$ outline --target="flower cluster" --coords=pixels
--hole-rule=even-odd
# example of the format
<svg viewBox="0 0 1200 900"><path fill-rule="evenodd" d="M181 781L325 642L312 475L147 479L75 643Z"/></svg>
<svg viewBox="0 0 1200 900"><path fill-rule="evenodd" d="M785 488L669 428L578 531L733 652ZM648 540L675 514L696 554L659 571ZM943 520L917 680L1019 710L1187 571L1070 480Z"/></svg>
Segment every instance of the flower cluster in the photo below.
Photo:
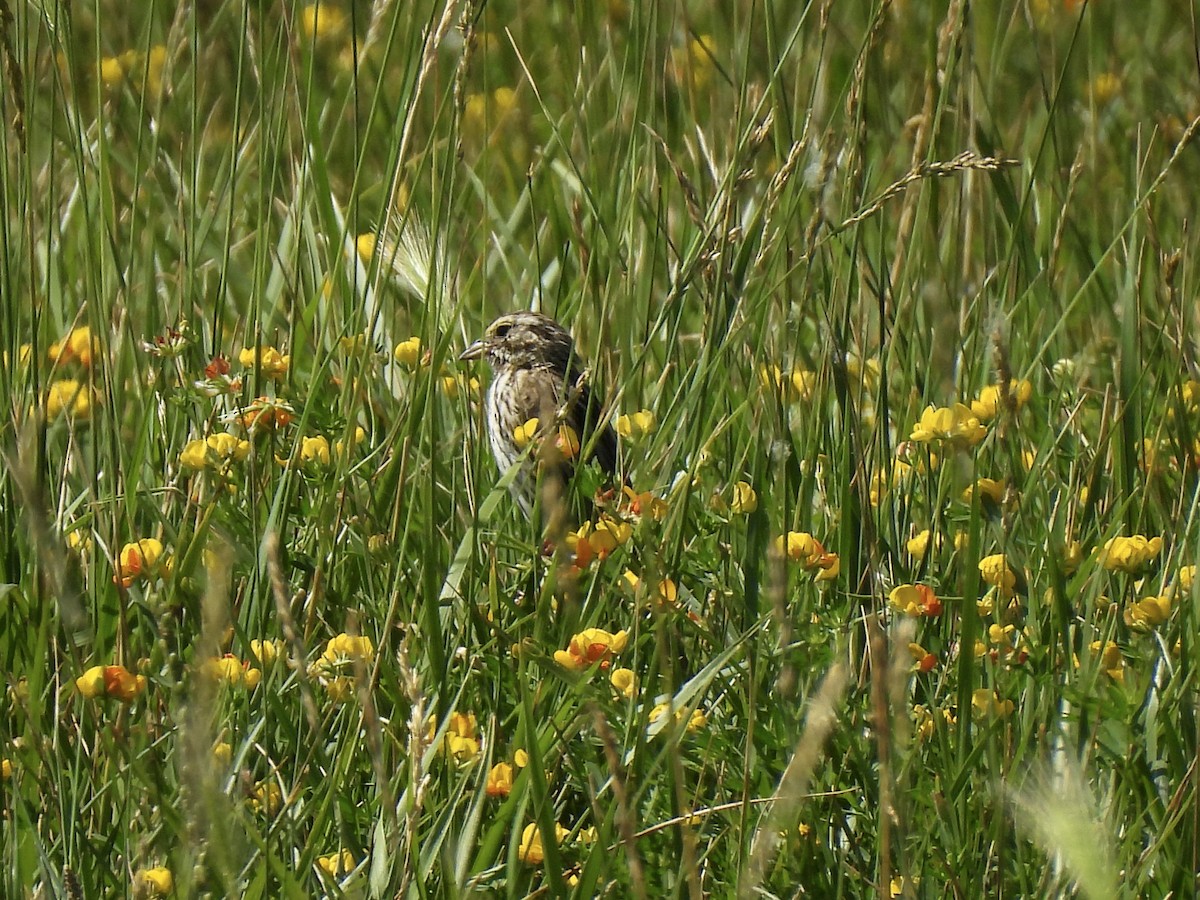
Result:
<svg viewBox="0 0 1200 900"><path fill-rule="evenodd" d="M578 529L568 532L565 541L567 547L574 555L573 559L575 567L582 570L587 568L593 560L603 561L619 547L627 543L633 535L633 525L608 515L600 515L594 523L586 520Z"/></svg>
<svg viewBox="0 0 1200 900"><path fill-rule="evenodd" d="M971 408L957 402L953 406L938 408L931 405L925 410L911 432L910 439L915 442L934 445L946 450L953 450L969 448L978 445L988 433L986 428Z"/></svg>
<svg viewBox="0 0 1200 900"><path fill-rule="evenodd" d="M822 543L807 532L796 532L792 531L775 539L775 550L781 556L800 565L807 571L815 572L818 581L830 581L838 576L840 569L840 560L836 554L826 551Z"/></svg>
<svg viewBox="0 0 1200 900"><path fill-rule="evenodd" d="M471 763L480 753L480 736L475 714L454 712L450 715L440 749L445 756L459 763ZM435 721L429 720L427 740L432 741L434 736Z"/></svg>
<svg viewBox="0 0 1200 900"><path fill-rule="evenodd" d="M941 615L943 607L941 602L932 588L923 584L902 584L893 588L888 597L888 603L895 610L906 615L917 617L923 616L930 617Z"/></svg>
<svg viewBox="0 0 1200 900"><path fill-rule="evenodd" d="M608 670L614 657L620 654L628 644L628 633L623 630L613 633L597 628L589 628L573 636L566 650L555 651L554 658L557 663L572 671L582 671L598 664L602 670Z"/></svg>
<svg viewBox="0 0 1200 900"><path fill-rule="evenodd" d="M352 696L358 681L358 676L373 664L375 651L371 639L366 636L356 636L342 633L328 640L322 655L309 667L309 675L325 689L330 698L336 702L343 702Z"/></svg>
<svg viewBox="0 0 1200 900"><path fill-rule="evenodd" d="M243 687L248 690L252 690L261 682L262 672L258 667L252 667L249 661L242 661L230 653L220 657L208 659L202 664L200 669L203 674L217 683L231 687Z"/></svg>
<svg viewBox="0 0 1200 900"><path fill-rule="evenodd" d="M625 414L617 417L616 423L616 429L619 435L628 440L636 441L652 433L656 425L656 418L652 411L643 409L631 414Z"/></svg>
<svg viewBox="0 0 1200 900"><path fill-rule="evenodd" d="M80 694L88 699L98 699L111 698L127 704L133 702L146 690L147 680L144 675L132 673L121 665L98 665L90 668L75 681L76 687Z"/></svg>
<svg viewBox="0 0 1200 900"><path fill-rule="evenodd" d="M154 538L145 538L125 545L121 548L112 582L128 589L137 580L151 581L160 575L167 576L170 572L169 560L164 557L164 548L161 542Z"/></svg>
<svg viewBox="0 0 1200 900"><path fill-rule="evenodd" d="M802 402L810 398L816 385L816 374L803 368L793 368L790 372L784 373L779 366L771 365L763 365L758 369L760 383L769 393L780 398L782 402L789 403Z"/></svg>
<svg viewBox="0 0 1200 900"><path fill-rule="evenodd" d="M1099 553L1099 561L1107 570L1139 575L1161 552L1163 545L1161 537L1148 538L1144 535L1139 534L1131 536L1119 536L1109 539Z"/></svg>
<svg viewBox="0 0 1200 900"><path fill-rule="evenodd" d="M101 58L99 65L99 78L106 88L114 89L127 82L135 89L141 89L143 85L151 96L159 94L162 90L164 69L167 61L167 50L165 46L155 45L146 54L136 50L129 50L116 56Z"/></svg>

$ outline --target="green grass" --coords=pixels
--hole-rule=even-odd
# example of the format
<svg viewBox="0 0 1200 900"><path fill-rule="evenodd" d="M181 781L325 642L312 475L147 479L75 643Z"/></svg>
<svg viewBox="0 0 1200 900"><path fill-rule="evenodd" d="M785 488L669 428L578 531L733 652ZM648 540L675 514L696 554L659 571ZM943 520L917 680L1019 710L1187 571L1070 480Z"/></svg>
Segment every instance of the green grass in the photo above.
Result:
<svg viewBox="0 0 1200 900"><path fill-rule="evenodd" d="M1015 896L1190 897L1200 862L1195 660L1200 608L1183 572L1200 558L1196 500L1200 415L1192 245L1196 36L1185 4L777 3L323 3L321 14L287 4L14 4L2 2L1 250L0 417L0 666L5 676L0 896L152 895L146 870L169 869L177 896ZM578 571L562 534L552 555L510 499L479 430L484 371L456 358L496 314L534 305L569 325L613 416L651 409L655 428L621 447L628 484L665 501L665 515L633 517L627 542ZM913 439L926 407L950 407L1010 378L1030 382L1027 402L1003 392L982 440L957 448ZM576 673L555 659L585 627L628 632L613 663L637 677L628 698L596 667ZM1105 542L1138 534L1163 540L1152 560L1115 571ZM86 696L109 664L146 679L132 699ZM887 599L899 584L928 585L941 612L907 616ZM776 539L790 531L810 533L828 554L808 565L779 556ZM188 444L225 431L247 442L221 463ZM247 434L243 412L262 396L291 414ZM125 546L151 538L164 548L156 564L133 573ZM339 634L369 637L372 652L321 662ZM524 754L507 796L488 795L489 770ZM1014 590L993 588L979 561L1004 553ZM399 238L429 248L432 270L411 272L412 252L392 253ZM240 353L259 346L290 356L280 372ZM394 362L393 346L415 335L422 343L416 364ZM328 876L316 861L344 849L354 871ZM529 860L521 834L537 825L545 860ZM984 476L1004 483L995 498L962 492ZM733 507L737 481L753 485L756 508ZM278 640L279 659L259 664L255 640ZM1162 596L1151 624L1138 625L1139 600ZM674 604L648 601L664 578L677 587ZM924 556L906 548L922 529L932 533ZM355 252L359 235L381 235L371 255Z"/></svg>

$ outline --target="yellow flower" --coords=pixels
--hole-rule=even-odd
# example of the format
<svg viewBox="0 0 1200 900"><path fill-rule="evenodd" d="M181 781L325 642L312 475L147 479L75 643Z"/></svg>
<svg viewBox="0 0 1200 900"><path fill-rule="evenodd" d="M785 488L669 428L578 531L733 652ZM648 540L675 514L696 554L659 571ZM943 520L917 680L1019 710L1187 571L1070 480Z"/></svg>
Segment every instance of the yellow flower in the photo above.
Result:
<svg viewBox="0 0 1200 900"><path fill-rule="evenodd" d="M358 236L355 243L356 251L363 261L369 263L373 258L377 243L377 236L372 233L365 233Z"/></svg>
<svg viewBox="0 0 1200 900"><path fill-rule="evenodd" d="M102 83L109 88L115 87L123 81L125 74L125 69L120 57L103 57L99 65L99 76Z"/></svg>
<svg viewBox="0 0 1200 900"><path fill-rule="evenodd" d="M248 662L244 663L231 654L227 654L223 657L211 658L204 662L201 667L202 673L215 681L232 686L243 686L252 691L261 680L261 670L250 667Z"/></svg>
<svg viewBox="0 0 1200 900"><path fill-rule="evenodd" d="M1124 613L1124 620L1129 627L1142 631L1146 631L1163 624L1168 620L1171 610L1171 597L1165 594L1154 596L1147 596L1129 606Z"/></svg>
<svg viewBox="0 0 1200 900"><path fill-rule="evenodd" d="M982 578L985 582L998 588L1004 596L1011 596L1016 584L1016 575L1007 564L1004 554L995 554L984 558L977 564Z"/></svg>
<svg viewBox="0 0 1200 900"><path fill-rule="evenodd" d="M90 331L90 327L84 326L74 329L65 337L51 344L48 353L50 361L59 364L75 361L85 368L90 367L95 357L99 355L100 350L98 338L94 337Z"/></svg>
<svg viewBox="0 0 1200 900"><path fill-rule="evenodd" d="M442 747L443 751L454 758L459 762L468 762L472 760L478 755L480 748L477 731L477 722L476 717L473 713L465 714L456 712L451 714Z"/></svg>
<svg viewBox="0 0 1200 900"><path fill-rule="evenodd" d="M70 531L66 534L66 542L69 549L83 557L90 552L92 548L92 541L84 527L80 526Z"/></svg>
<svg viewBox="0 0 1200 900"><path fill-rule="evenodd" d="M576 531L569 531L566 536L566 546L575 553L574 565L583 570L594 559L604 560L614 550L628 541L632 536L632 526L604 514L594 526L589 522L584 522Z"/></svg>
<svg viewBox="0 0 1200 900"><path fill-rule="evenodd" d="M149 869L141 870L136 877L136 891L140 896L165 897L172 893L174 885L172 872L164 867L155 867Z"/></svg>
<svg viewBox="0 0 1200 900"><path fill-rule="evenodd" d="M960 403L956 403L952 407L938 408L930 406L925 410L910 436L911 440L920 443L934 444L948 448L959 449L974 446L981 442L988 432L971 409Z"/></svg>
<svg viewBox="0 0 1200 900"><path fill-rule="evenodd" d="M1089 90L1093 103L1097 106L1106 106L1120 94L1122 85L1120 76L1111 72L1105 72L1097 75L1093 78L1089 86Z"/></svg>
<svg viewBox="0 0 1200 900"><path fill-rule="evenodd" d="M522 833L518 854L520 861L530 865L540 865L545 860L543 840L538 826L531 823L525 827ZM559 824L555 822L555 844L561 843L568 836L569 832Z"/></svg>
<svg viewBox="0 0 1200 900"><path fill-rule="evenodd" d="M688 41L685 46L671 49L667 72L681 89L689 89L700 90L707 86L711 78L717 44L713 37L706 33Z"/></svg>
<svg viewBox="0 0 1200 900"><path fill-rule="evenodd" d="M775 549L781 555L809 570L820 570L818 578L828 579L836 576L840 568L840 562L836 554L828 553L821 543L808 533L800 532L789 532L778 537L775 542Z"/></svg>
<svg viewBox="0 0 1200 900"><path fill-rule="evenodd" d="M366 432L364 428L360 426L356 426L355 430L348 440L339 440L335 442L333 450L335 455L339 458L344 457L349 449L362 443L366 437Z"/></svg>
<svg viewBox="0 0 1200 900"><path fill-rule="evenodd" d="M733 487L733 496L731 506L732 513L736 515L747 515L756 511L758 504L758 497L753 487L747 481L737 481Z"/></svg>
<svg viewBox="0 0 1200 900"><path fill-rule="evenodd" d="M486 795L492 797L507 797L511 792L513 785L514 769L512 765L506 762L501 762L494 765L489 771L486 788Z"/></svg>
<svg viewBox="0 0 1200 900"><path fill-rule="evenodd" d="M112 581L128 589L138 577L152 578L158 570L163 551L162 543L152 537L124 545L119 555L117 570Z"/></svg>
<svg viewBox="0 0 1200 900"><path fill-rule="evenodd" d="M247 457L250 451L250 443L230 433L220 432L209 436L205 441L206 445L220 459L232 459L236 461L242 461Z"/></svg>
<svg viewBox="0 0 1200 900"><path fill-rule="evenodd" d="M860 383L868 388L872 388L879 383L882 367L879 359L875 357L863 358L851 352L846 354L845 362L847 374L852 384Z"/></svg>
<svg viewBox="0 0 1200 900"><path fill-rule="evenodd" d="M193 440L186 445L179 458L182 465L189 469L200 470L207 467L220 468L228 461L241 462L249 455L251 447L249 442L229 433L223 432L211 435L204 439Z"/></svg>
<svg viewBox="0 0 1200 900"><path fill-rule="evenodd" d="M972 710L977 718L1005 718L1012 713L1015 707L1012 701L1007 699L1002 700L994 689L984 688L973 690L972 697Z"/></svg>
<svg viewBox="0 0 1200 900"><path fill-rule="evenodd" d="M161 92L163 71L167 60L167 51L165 46L157 45L151 48L146 60L146 88L150 95L156 95Z"/></svg>
<svg viewBox="0 0 1200 900"><path fill-rule="evenodd" d="M1178 582L1181 589L1188 592L1192 586L1193 580L1195 576L1196 566L1191 565L1181 567L1178 573Z"/></svg>
<svg viewBox="0 0 1200 900"><path fill-rule="evenodd" d="M971 404L971 410L981 423L987 423L994 419L998 412L1001 399L1000 385L989 385L983 389L975 400ZM1014 409L1019 410L1032 396L1032 384L1027 380L1018 381L1014 379L1009 382L1009 401L1014 405Z"/></svg>
<svg viewBox="0 0 1200 900"><path fill-rule="evenodd" d="M652 599L660 609L665 607L672 606L677 602L678 592L676 584L670 579L662 579L652 593ZM641 580L632 570L626 570L623 574L623 579L636 594L643 584Z"/></svg>
<svg viewBox="0 0 1200 900"><path fill-rule="evenodd" d="M1011 624L1003 626L997 623L993 623L988 630L988 641L1002 650L1010 649L1013 645L1013 636L1015 632L1015 626Z"/></svg>
<svg viewBox="0 0 1200 900"><path fill-rule="evenodd" d="M111 697L125 703L130 703L144 691L147 685L146 678L142 675L135 675L120 665L92 666L83 675L76 679L76 688L86 699L95 699Z"/></svg>
<svg viewBox="0 0 1200 900"><path fill-rule="evenodd" d="M304 6L300 14L300 26L302 34L309 40L333 41L342 37L346 30L346 17L344 12L330 2L320 2Z"/></svg>
<svg viewBox="0 0 1200 900"><path fill-rule="evenodd" d="M76 679L76 688L86 699L95 699L105 695L105 666L92 666L82 675Z"/></svg>
<svg viewBox="0 0 1200 900"><path fill-rule="evenodd" d="M891 590L888 600L890 606L897 611L910 616L935 616L941 614L943 607L932 588L923 584L901 584Z"/></svg>
<svg viewBox="0 0 1200 900"><path fill-rule="evenodd" d="M795 367L790 373L784 373L777 365L759 367L759 378L764 388L779 396L783 402L797 402L810 399L816 384L816 373Z"/></svg>
<svg viewBox="0 0 1200 900"><path fill-rule="evenodd" d="M8 758L0 759L0 780L8 780L12 777L13 771L13 766L11 760Z"/></svg>
<svg viewBox="0 0 1200 900"><path fill-rule="evenodd" d="M72 379L61 379L51 383L47 391L45 402L47 419L53 419L64 413L69 417L83 420L89 418L95 394L87 385Z"/></svg>
<svg viewBox="0 0 1200 900"><path fill-rule="evenodd" d="M510 117L514 117L519 111L516 91L508 86L500 86L490 94L473 93L468 95L465 102L463 126L464 131L473 134L481 134L490 131L489 143L496 145L501 139L501 127Z"/></svg>
<svg viewBox="0 0 1200 900"><path fill-rule="evenodd" d="M516 92L512 87L506 86L500 86L493 91L493 100L497 109L499 116L503 117L515 109L517 105L516 96Z"/></svg>
<svg viewBox="0 0 1200 900"><path fill-rule="evenodd" d="M648 435L654 431L656 422L654 412L644 409L631 414L619 416L616 421L616 430L623 438L636 439Z"/></svg>
<svg viewBox="0 0 1200 900"><path fill-rule="evenodd" d="M965 489L960 498L967 503L971 503L977 490L983 500L989 500L995 504L1000 504L1003 500L1006 488L1005 482L986 478L979 478L975 484Z"/></svg>
<svg viewBox="0 0 1200 900"><path fill-rule="evenodd" d="M355 867L356 863L352 853L348 850L344 849L338 852L317 858L316 865L322 872L332 878L336 878L352 871Z"/></svg>
<svg viewBox="0 0 1200 900"><path fill-rule="evenodd" d="M614 634L598 628L589 628L573 636L566 650L555 651L554 656L556 662L573 671L582 671L598 663L602 670L610 669L612 658L624 650L628 641L628 633L623 630Z"/></svg>
<svg viewBox="0 0 1200 900"><path fill-rule="evenodd" d="M1134 574L1140 573L1161 551L1163 544L1161 537L1148 538L1139 534L1130 537L1118 536L1107 541L1099 555L1100 563L1110 571L1118 571Z"/></svg>
<svg viewBox="0 0 1200 900"><path fill-rule="evenodd" d="M441 378L441 384L444 394L450 399L457 399L462 391L470 394L477 394L481 385L476 377L468 377L461 373L459 374L446 375Z"/></svg>
<svg viewBox="0 0 1200 900"><path fill-rule="evenodd" d="M565 537L566 546L574 553L574 565L581 570L586 568L596 557L605 558L597 552L597 546L600 546L601 539L597 538L597 545L593 546L591 539L592 523L585 521L579 528L573 531L568 531Z"/></svg>
<svg viewBox="0 0 1200 900"><path fill-rule="evenodd" d="M268 667L274 664L278 658L285 658L285 649L282 640L267 640L253 639L250 644L251 653L261 666Z"/></svg>
<svg viewBox="0 0 1200 900"><path fill-rule="evenodd" d="M353 636L343 633L328 641L321 657L311 665L309 672L325 689L330 698L336 702L343 702L352 695L359 667L368 668L374 660L374 648L369 636Z"/></svg>
<svg viewBox="0 0 1200 900"><path fill-rule="evenodd" d="M931 540L931 533L929 529L924 529L911 538L906 543L906 551L913 557L919 559L923 558L928 550Z"/></svg>
<svg viewBox="0 0 1200 900"><path fill-rule="evenodd" d="M617 547L625 544L631 539L633 532L632 524L622 522L607 515L603 515L597 520L594 530L587 537L593 548L599 555L608 554Z"/></svg>
<svg viewBox="0 0 1200 900"><path fill-rule="evenodd" d="M299 449L299 458L301 462L317 466L328 466L331 458L329 442L324 436L302 438Z"/></svg>
<svg viewBox="0 0 1200 900"><path fill-rule="evenodd" d="M99 78L106 88L112 89L118 87L126 78L131 76L131 86L140 89L143 85L143 76L146 90L152 95L158 94L162 87L162 76L167 58L166 47L157 44L145 55L138 51L129 50L115 57L103 57L99 65L98 72Z"/></svg>
<svg viewBox="0 0 1200 900"><path fill-rule="evenodd" d="M654 594L654 598L660 606L672 606L677 602L678 590L674 581L668 578L660 581Z"/></svg>
<svg viewBox="0 0 1200 900"><path fill-rule="evenodd" d="M932 671L936 666L938 661L936 655L931 653L921 645L914 642L909 642L908 649L910 654L914 660L914 670L919 672L926 673Z"/></svg>
<svg viewBox="0 0 1200 900"><path fill-rule="evenodd" d="M513 438L516 445L519 449L523 449L531 443L537 435L539 426L539 419L535 417L528 420L514 429Z"/></svg>
<svg viewBox="0 0 1200 900"><path fill-rule="evenodd" d="M819 582L829 582L837 578L840 572L840 558L835 554L826 554L821 565L816 573L815 580Z"/></svg>
<svg viewBox="0 0 1200 900"><path fill-rule="evenodd" d="M939 717L925 706L917 703L913 708L915 731L918 740L925 740L932 736L934 729ZM946 725L954 725L957 720L953 712L949 709L943 708L940 712L940 718Z"/></svg>
<svg viewBox="0 0 1200 900"><path fill-rule="evenodd" d="M282 379L287 373L290 363L290 356L281 354L273 345L261 348L244 348L239 354L239 361L244 368L251 369L258 365L263 377L273 380Z"/></svg>
<svg viewBox="0 0 1200 900"><path fill-rule="evenodd" d="M1072 574L1077 570L1083 559L1083 549L1080 541L1070 540L1064 544L1061 553L1061 561L1065 574Z"/></svg>
<svg viewBox="0 0 1200 900"><path fill-rule="evenodd" d="M422 363L422 343L420 337L414 336L397 344L393 354L395 361L406 368L415 369Z"/></svg>
<svg viewBox="0 0 1200 900"><path fill-rule="evenodd" d="M689 733L693 733L705 727L708 722L707 715L698 709L692 712L688 718L686 729ZM664 702L656 705L649 714L648 723L653 724L663 717L670 709L670 704ZM676 723L681 722L686 710L682 708L677 708L674 713L674 719Z"/></svg>
<svg viewBox="0 0 1200 900"><path fill-rule="evenodd" d="M283 801L283 794L278 784L272 780L265 780L255 785L248 799L249 805L253 811L260 812L269 817L274 817L282 807Z"/></svg>
<svg viewBox="0 0 1200 900"><path fill-rule="evenodd" d="M571 426L564 424L559 426L555 435L554 446L558 453L565 459L570 460L577 457L581 449L580 439L575 431Z"/></svg>
<svg viewBox="0 0 1200 900"><path fill-rule="evenodd" d="M213 749L213 757L217 764L223 767L228 766L232 759L232 747L230 743L223 741L217 743Z"/></svg>
<svg viewBox="0 0 1200 900"><path fill-rule="evenodd" d="M655 521L661 521L665 516L669 508L666 501L653 495L653 493L648 491L639 493L627 485L622 485L622 491L625 501L625 508L629 514L635 517L641 517L647 515Z"/></svg>
<svg viewBox="0 0 1200 900"><path fill-rule="evenodd" d="M1096 641L1090 642L1089 648L1092 652L1100 656L1100 665L1103 672L1116 682L1124 684L1125 662L1119 647L1113 642Z"/></svg>
<svg viewBox="0 0 1200 900"><path fill-rule="evenodd" d="M332 666L355 662L359 660L368 665L373 662L374 654L374 648L371 639L366 636L354 636L342 633L327 642L326 648L322 656L322 660Z"/></svg>
<svg viewBox="0 0 1200 900"><path fill-rule="evenodd" d="M610 682L612 686L620 695L626 699L632 699L637 690L637 682L635 673L627 668L621 667L612 670L610 677Z"/></svg>

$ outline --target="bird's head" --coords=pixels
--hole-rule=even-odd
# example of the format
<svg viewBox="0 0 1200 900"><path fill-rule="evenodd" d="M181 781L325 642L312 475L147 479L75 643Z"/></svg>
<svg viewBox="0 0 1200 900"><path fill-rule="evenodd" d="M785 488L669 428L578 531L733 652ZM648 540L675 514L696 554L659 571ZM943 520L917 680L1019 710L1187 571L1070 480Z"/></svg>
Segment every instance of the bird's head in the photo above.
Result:
<svg viewBox="0 0 1200 900"><path fill-rule="evenodd" d="M569 333L552 319L539 313L529 312L517 312L500 316L487 328L483 336L468 347L460 356L460 360L486 359L493 369L508 367L517 368L530 368L549 367L565 371L571 359L572 343Z"/></svg>

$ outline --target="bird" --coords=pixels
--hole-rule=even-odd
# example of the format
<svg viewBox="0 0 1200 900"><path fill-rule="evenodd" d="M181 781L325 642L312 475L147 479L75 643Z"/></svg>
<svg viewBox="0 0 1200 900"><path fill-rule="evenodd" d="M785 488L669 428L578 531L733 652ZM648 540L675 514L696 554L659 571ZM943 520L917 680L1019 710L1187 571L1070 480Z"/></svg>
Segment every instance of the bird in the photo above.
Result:
<svg viewBox="0 0 1200 900"><path fill-rule="evenodd" d="M590 457L609 478L615 475L617 464L617 436L610 423L602 419L603 399L599 390L584 376L570 333L554 319L539 313L522 311L501 315L458 357L462 361L485 359L494 373L484 399L485 427L498 470L502 476L520 459L523 463L509 489L527 519L532 517L538 494L538 461L519 439L518 429L524 430L532 419L537 419L536 436L543 439L563 425L569 426L577 441L576 453L591 447ZM569 451L543 466L543 491L561 493L575 472Z"/></svg>

